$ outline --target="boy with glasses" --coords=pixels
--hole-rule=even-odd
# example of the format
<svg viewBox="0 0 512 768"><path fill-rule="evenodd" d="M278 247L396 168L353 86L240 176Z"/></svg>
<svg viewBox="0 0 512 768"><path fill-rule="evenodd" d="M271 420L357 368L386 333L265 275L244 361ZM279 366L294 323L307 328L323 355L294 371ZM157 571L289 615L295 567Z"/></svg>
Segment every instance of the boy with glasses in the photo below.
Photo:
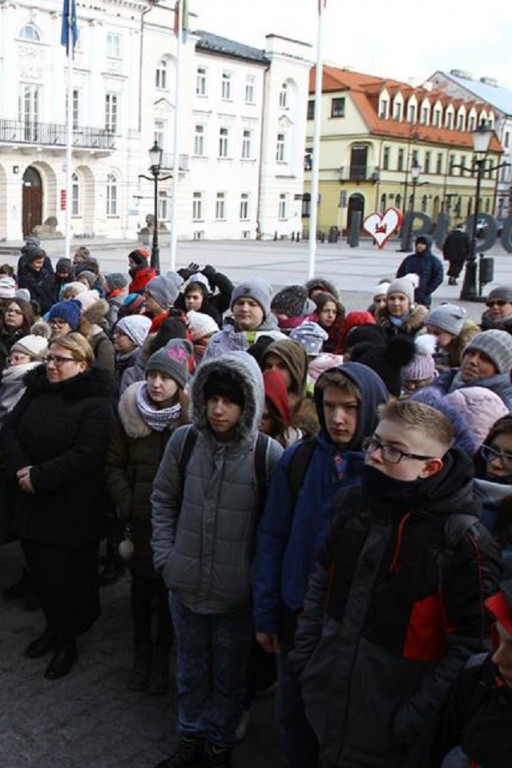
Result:
<svg viewBox="0 0 512 768"><path fill-rule="evenodd" d="M395 768L401 764L431 715L441 706L449 687L474 649L480 649L488 631L483 602L496 589L499 575L499 551L489 535L473 515L479 510L472 493L472 465L466 454L450 447L454 435L446 417L431 407L407 400L393 401L379 408L379 422L372 436L363 443L366 456L362 485L342 492L334 500L334 517L323 555L310 582L304 613L299 619L292 662L300 672L307 715L320 741L322 767Z"/></svg>

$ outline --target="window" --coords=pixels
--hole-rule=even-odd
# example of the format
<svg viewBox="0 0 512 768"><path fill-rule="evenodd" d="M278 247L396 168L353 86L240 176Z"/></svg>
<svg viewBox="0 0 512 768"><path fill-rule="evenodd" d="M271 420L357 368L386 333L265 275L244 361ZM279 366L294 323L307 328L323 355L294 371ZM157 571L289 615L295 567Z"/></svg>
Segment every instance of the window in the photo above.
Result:
<svg viewBox="0 0 512 768"><path fill-rule="evenodd" d="M457 128L459 131L463 131L464 129L465 117L464 113L460 113L458 116L458 121Z"/></svg>
<svg viewBox="0 0 512 768"><path fill-rule="evenodd" d="M450 130L454 129L453 128L454 115L452 111L450 111L446 113L445 120L445 127Z"/></svg>
<svg viewBox="0 0 512 768"><path fill-rule="evenodd" d="M304 193L302 197L302 209L301 213L303 218L307 218L310 217L311 207L311 197L310 193Z"/></svg>
<svg viewBox="0 0 512 768"><path fill-rule="evenodd" d="M241 193L240 202L240 220L249 220L249 193Z"/></svg>
<svg viewBox="0 0 512 768"><path fill-rule="evenodd" d="M107 35L107 58L121 59L121 38L119 34L109 32Z"/></svg>
<svg viewBox="0 0 512 768"><path fill-rule="evenodd" d="M42 91L41 87L33 84L21 84L18 102L19 121L23 123L24 133L24 140L31 141L37 140L38 136L38 126L40 114Z"/></svg>
<svg viewBox="0 0 512 768"><path fill-rule="evenodd" d="M252 131L249 129L243 129L242 146L242 159L249 160L252 158Z"/></svg>
<svg viewBox="0 0 512 768"><path fill-rule="evenodd" d="M227 128L221 128L219 134L219 157L228 157L228 151L229 147L228 145L229 133Z"/></svg>
<svg viewBox="0 0 512 768"><path fill-rule="evenodd" d="M118 116L119 98L117 93L106 93L105 100L105 129L115 134L118 132Z"/></svg>
<svg viewBox="0 0 512 768"><path fill-rule="evenodd" d="M384 147L383 154L383 170L388 170L389 168L390 154L390 147Z"/></svg>
<svg viewBox="0 0 512 768"><path fill-rule="evenodd" d="M345 100L344 96L339 98L333 98L331 101L331 118L341 118L345 117Z"/></svg>
<svg viewBox="0 0 512 768"><path fill-rule="evenodd" d="M254 75L246 75L245 92L245 102L248 104L255 104L255 87L256 79Z"/></svg>
<svg viewBox="0 0 512 768"><path fill-rule="evenodd" d="M397 121L401 121L402 119L402 106L403 106L401 102L395 102L394 107L394 120Z"/></svg>
<svg viewBox="0 0 512 768"><path fill-rule="evenodd" d="M205 67L201 66L197 68L196 79L196 95L201 96L207 96L207 71Z"/></svg>
<svg viewBox="0 0 512 768"><path fill-rule="evenodd" d="M379 118L384 119L386 119L388 114L388 103L387 99L382 99L380 100L379 111Z"/></svg>
<svg viewBox="0 0 512 768"><path fill-rule="evenodd" d="M310 99L312 100L308 100L307 109L307 120L313 120L314 118L315 106L315 99Z"/></svg>
<svg viewBox="0 0 512 768"><path fill-rule="evenodd" d="M74 130L78 130L80 123L80 91L77 89L73 89L72 94L72 126Z"/></svg>
<svg viewBox="0 0 512 768"><path fill-rule="evenodd" d="M402 171L404 168L404 150L405 149L401 148L398 150L397 169L397 170Z"/></svg>
<svg viewBox="0 0 512 768"><path fill-rule="evenodd" d="M112 173L107 174L106 197L106 216L118 216L118 181L116 175Z"/></svg>
<svg viewBox="0 0 512 768"><path fill-rule="evenodd" d="M428 123L428 119L429 111L428 107L423 107L421 111L421 124L423 125L427 125Z"/></svg>
<svg viewBox="0 0 512 768"><path fill-rule="evenodd" d="M424 213L428 212L427 211L428 202L428 198L425 194L423 197L422 195L421 206L421 211Z"/></svg>
<svg viewBox="0 0 512 768"><path fill-rule="evenodd" d="M279 198L278 217L281 221L287 219L288 213L288 197L286 193L280 193Z"/></svg>
<svg viewBox="0 0 512 768"><path fill-rule="evenodd" d="M434 111L434 116L433 123L434 127L440 127L441 123L441 110L437 108Z"/></svg>
<svg viewBox="0 0 512 768"><path fill-rule="evenodd" d="M216 196L215 211L215 220L225 220L226 216L226 196L224 192L218 192Z"/></svg>
<svg viewBox="0 0 512 768"><path fill-rule="evenodd" d="M419 157L418 150L414 149L416 150L412 150L412 165L419 165Z"/></svg>
<svg viewBox="0 0 512 768"><path fill-rule="evenodd" d="M474 131L476 127L476 121L475 116L470 116L469 121L468 127L468 131Z"/></svg>
<svg viewBox="0 0 512 768"><path fill-rule="evenodd" d="M276 161L281 163L285 162L285 133L278 133L277 136L276 157Z"/></svg>
<svg viewBox="0 0 512 768"><path fill-rule="evenodd" d="M154 125L154 140L161 149L164 150L166 143L166 125L165 121L161 120L155 120Z"/></svg>
<svg viewBox="0 0 512 768"><path fill-rule="evenodd" d="M204 125L197 124L195 125L194 140L194 154L197 156L205 156L205 130Z"/></svg>
<svg viewBox="0 0 512 768"><path fill-rule="evenodd" d="M438 174L442 174L443 170L443 154L438 152L437 156L436 169L436 173Z"/></svg>
<svg viewBox="0 0 512 768"><path fill-rule="evenodd" d="M160 59L157 64L155 76L155 82L156 88L161 89L167 89L167 71L168 63L166 59Z"/></svg>
<svg viewBox="0 0 512 768"><path fill-rule="evenodd" d="M313 160L313 148L309 147L307 147L305 152L304 159L304 170L306 171L310 171L312 170Z"/></svg>
<svg viewBox="0 0 512 768"><path fill-rule="evenodd" d="M203 192L193 192L193 204L192 217L194 221L203 221Z"/></svg>
<svg viewBox="0 0 512 768"><path fill-rule="evenodd" d="M413 105L409 105L408 110L408 120L410 123L414 123L416 118L416 110L415 105L411 104Z"/></svg>
<svg viewBox="0 0 512 768"><path fill-rule="evenodd" d="M80 216L80 211L81 207L80 202L80 184L78 175L75 173L73 173L71 179L71 216Z"/></svg>
<svg viewBox="0 0 512 768"><path fill-rule="evenodd" d="M504 135L504 141L503 139L504 148L509 148L510 144L510 134L509 132L505 132Z"/></svg>
<svg viewBox="0 0 512 768"><path fill-rule="evenodd" d="M41 42L41 37L36 27L33 23L28 23L20 30L19 37L21 39L32 42Z"/></svg>
<svg viewBox="0 0 512 768"><path fill-rule="evenodd" d="M158 215L159 221L169 220L170 217L169 212L169 199L166 191L160 190L158 197Z"/></svg>
<svg viewBox="0 0 512 768"><path fill-rule="evenodd" d="M425 152L424 166L423 170L426 174L430 173L431 161L431 151Z"/></svg>
<svg viewBox="0 0 512 768"><path fill-rule="evenodd" d="M222 73L222 77L221 96L223 100L232 100L232 73L226 71Z"/></svg>
<svg viewBox="0 0 512 768"><path fill-rule="evenodd" d="M289 105L288 104L288 85L285 81L281 87L279 94L279 107L283 109L287 109Z"/></svg>

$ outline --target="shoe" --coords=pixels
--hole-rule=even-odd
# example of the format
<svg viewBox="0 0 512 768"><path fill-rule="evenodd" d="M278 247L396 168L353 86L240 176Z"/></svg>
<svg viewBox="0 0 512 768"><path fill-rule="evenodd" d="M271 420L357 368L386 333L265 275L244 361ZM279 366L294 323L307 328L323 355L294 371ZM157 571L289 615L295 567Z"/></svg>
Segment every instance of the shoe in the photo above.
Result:
<svg viewBox="0 0 512 768"><path fill-rule="evenodd" d="M170 652L170 648L161 648L155 647L153 651L147 687L148 692L153 695L164 695L168 692L170 685L170 674L169 670Z"/></svg>
<svg viewBox="0 0 512 768"><path fill-rule="evenodd" d="M53 632L47 627L42 634L30 643L25 649L24 654L27 658L34 659L45 656L55 645L55 638Z"/></svg>
<svg viewBox="0 0 512 768"><path fill-rule="evenodd" d="M131 672L127 682L128 689L135 691L144 691L147 687L151 664L151 657L152 649L148 646L135 646L134 651L133 664Z"/></svg>
<svg viewBox="0 0 512 768"><path fill-rule="evenodd" d="M212 768L233 768L232 757L232 751L231 747L224 747L215 745L208 743L207 748L208 765Z"/></svg>
<svg viewBox="0 0 512 768"><path fill-rule="evenodd" d="M235 734L237 742L241 742L245 738L250 720L250 714L249 710L244 710L238 725L236 729Z"/></svg>
<svg viewBox="0 0 512 768"><path fill-rule="evenodd" d="M55 680L67 676L71 670L78 657L78 654L75 641L59 645L54 654L45 672L45 678L49 680Z"/></svg>
<svg viewBox="0 0 512 768"><path fill-rule="evenodd" d="M194 766L202 761L204 750L204 736L191 735L181 735L178 748L176 752L168 758L158 763L154 768L180 768L186 766Z"/></svg>

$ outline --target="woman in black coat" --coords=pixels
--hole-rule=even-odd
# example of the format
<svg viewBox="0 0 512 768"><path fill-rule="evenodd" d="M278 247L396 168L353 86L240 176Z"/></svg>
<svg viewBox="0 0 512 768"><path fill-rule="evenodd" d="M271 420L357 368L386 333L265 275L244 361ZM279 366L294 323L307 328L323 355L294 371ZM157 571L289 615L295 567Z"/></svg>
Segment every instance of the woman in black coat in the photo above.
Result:
<svg viewBox="0 0 512 768"><path fill-rule="evenodd" d="M53 649L54 653L45 674L46 679L56 679L67 675L77 658L76 637L89 629L100 613L97 570L98 544L103 534L103 514L108 504L102 477L102 467L114 420L111 398L111 379L105 372L92 368L93 354L89 343L79 333L57 336L51 344L45 366L30 372L26 379L26 393L7 418L0 437L0 449L7 473L6 500L11 510L14 533L19 536L26 561L32 573L47 623L45 631L25 649L25 655L30 658L42 657Z"/></svg>

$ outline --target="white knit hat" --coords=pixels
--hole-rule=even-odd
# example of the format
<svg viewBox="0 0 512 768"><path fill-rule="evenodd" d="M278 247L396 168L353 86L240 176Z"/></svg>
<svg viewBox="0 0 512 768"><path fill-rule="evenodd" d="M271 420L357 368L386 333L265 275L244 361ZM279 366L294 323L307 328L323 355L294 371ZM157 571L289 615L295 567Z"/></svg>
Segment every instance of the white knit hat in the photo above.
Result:
<svg viewBox="0 0 512 768"><path fill-rule="evenodd" d="M30 356L34 361L40 361L45 358L48 347L48 340L40 335L28 334L16 342L11 348L10 353L17 352Z"/></svg>
<svg viewBox="0 0 512 768"><path fill-rule="evenodd" d="M150 331L152 322L149 317L142 315L130 315L124 317L117 322L116 328L127 336L137 347L141 347L146 339Z"/></svg>
<svg viewBox="0 0 512 768"><path fill-rule="evenodd" d="M203 338L219 331L219 327L213 318L207 314L191 310L187 314L187 321L189 330L193 341Z"/></svg>
<svg viewBox="0 0 512 768"><path fill-rule="evenodd" d="M12 299L15 297L16 289L16 284L13 278L8 276L4 276L0 278L0 298L5 299Z"/></svg>

